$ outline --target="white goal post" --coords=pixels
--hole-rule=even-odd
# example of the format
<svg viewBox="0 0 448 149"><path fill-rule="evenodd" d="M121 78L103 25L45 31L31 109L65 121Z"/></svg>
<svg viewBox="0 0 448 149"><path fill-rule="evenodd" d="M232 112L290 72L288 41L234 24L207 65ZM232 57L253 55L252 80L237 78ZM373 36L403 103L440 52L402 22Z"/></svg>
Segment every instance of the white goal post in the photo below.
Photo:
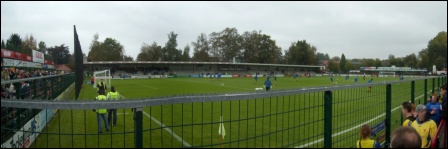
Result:
<svg viewBox="0 0 448 149"><path fill-rule="evenodd" d="M103 78L105 85L106 83L106 87L109 88L111 87L111 81L112 77L110 73L110 70L104 70L100 71L95 71L93 75L94 79L94 82L93 87L95 88L97 87L97 83L101 81Z"/></svg>
<svg viewBox="0 0 448 149"><path fill-rule="evenodd" d="M394 72L379 72L379 77L396 77L396 73Z"/></svg>

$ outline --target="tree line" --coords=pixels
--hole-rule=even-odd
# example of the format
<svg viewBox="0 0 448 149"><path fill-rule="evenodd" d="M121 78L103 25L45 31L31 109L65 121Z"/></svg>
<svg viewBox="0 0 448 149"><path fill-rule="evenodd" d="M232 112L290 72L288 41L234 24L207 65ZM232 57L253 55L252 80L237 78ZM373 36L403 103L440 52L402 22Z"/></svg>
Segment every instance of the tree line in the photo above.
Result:
<svg viewBox="0 0 448 149"><path fill-rule="evenodd" d="M319 65L323 61L328 60L328 70L335 72L347 72L353 69L359 69L359 67L389 67L393 65L400 67L425 68L432 71L432 66L436 65L438 70L446 68L447 52L447 33L444 31L438 33L433 39L429 40L427 47L421 50L418 54L412 53L404 57L396 57L391 54L388 59L384 60L377 59L346 59L345 55L331 57L326 53L317 52L317 48L304 40L293 41L287 50L282 50L270 36L259 31L246 31L240 34L236 28L225 28L224 30L208 34L202 33L192 42L186 45L182 48L178 48L177 38L178 34L171 32L167 34L168 40L163 46L155 42L142 44L139 53L135 59L137 61L191 61L214 62L231 62L235 58L238 62L253 63L288 64L299 65ZM31 49L34 49L45 54L45 57L59 64L65 64L69 63L71 55L68 51L69 47L62 44L58 46L47 47L45 42L41 41L37 44L36 40L33 35L27 36L23 39L17 34L12 34L6 43L2 40L1 47L6 49L31 55ZM109 37L102 41L98 41L99 35L94 33L87 57L87 61L134 61L134 58L126 54L123 45L115 39ZM193 55L189 56L192 49Z"/></svg>
<svg viewBox="0 0 448 149"><path fill-rule="evenodd" d="M6 43L2 38L1 44L1 48L13 51L18 52L32 56L32 50L35 50L43 53L46 60L50 60L56 63L57 64L69 64L70 59L72 58L72 54L69 51L69 47L64 44L47 47L46 43L43 41L37 42L36 38L31 34L32 35L26 35L25 38L21 38L17 33L14 33L10 35L9 39L6 40Z"/></svg>

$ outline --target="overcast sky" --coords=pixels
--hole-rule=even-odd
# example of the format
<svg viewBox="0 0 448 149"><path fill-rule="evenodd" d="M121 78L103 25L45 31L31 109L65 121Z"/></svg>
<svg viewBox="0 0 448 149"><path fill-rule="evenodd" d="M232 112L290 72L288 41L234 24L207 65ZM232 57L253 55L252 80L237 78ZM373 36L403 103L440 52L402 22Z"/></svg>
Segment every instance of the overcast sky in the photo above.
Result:
<svg viewBox="0 0 448 149"><path fill-rule="evenodd" d="M155 41L163 47L168 39L167 34L172 31L178 34L178 49L182 49L188 44L196 40L200 33L220 32L227 27L238 29L240 35L245 31L261 30L265 34L270 35L283 50L287 50L293 41L304 40L318 48L316 52L328 53L331 57L345 55L348 59L357 58L374 58L387 59L389 54L393 54L397 57L402 57L412 53L417 53L422 49L426 47L429 40L436 36L438 32L447 30L447 2L305 2L7 2L1 1L1 39L6 41L12 33L17 33L23 38L31 33L38 41L44 41L48 46L52 46L64 44L69 46L71 53L74 46L73 25L76 25L83 52L87 54L94 34L98 32L100 41L108 37L116 39L124 46L126 54L136 58L143 43L150 44Z"/></svg>

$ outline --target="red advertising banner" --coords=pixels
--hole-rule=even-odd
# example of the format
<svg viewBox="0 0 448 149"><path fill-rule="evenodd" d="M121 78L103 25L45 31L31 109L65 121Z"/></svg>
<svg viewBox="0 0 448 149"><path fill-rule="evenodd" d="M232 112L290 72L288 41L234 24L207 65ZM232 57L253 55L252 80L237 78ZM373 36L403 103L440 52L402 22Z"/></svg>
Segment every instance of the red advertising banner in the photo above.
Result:
<svg viewBox="0 0 448 149"><path fill-rule="evenodd" d="M28 61L32 61L32 57L28 55L24 54L22 54L21 60Z"/></svg>

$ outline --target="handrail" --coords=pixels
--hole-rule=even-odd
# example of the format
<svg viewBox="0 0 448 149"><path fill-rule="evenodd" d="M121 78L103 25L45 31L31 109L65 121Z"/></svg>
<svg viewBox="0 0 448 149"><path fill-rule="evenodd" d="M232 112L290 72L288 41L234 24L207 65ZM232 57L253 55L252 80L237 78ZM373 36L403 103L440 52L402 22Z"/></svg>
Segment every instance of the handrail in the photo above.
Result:
<svg viewBox="0 0 448 149"><path fill-rule="evenodd" d="M238 100L252 98L265 98L288 95L308 93L325 91L332 90L338 90L374 86L388 84L403 83L412 81L428 79L434 77L427 77L423 78L419 78L410 80L406 80L371 83L365 83L352 85L330 86L325 86L306 88L301 88L280 90L269 92L255 92L257 91L239 93L219 94L185 95L181 95L165 97L161 97L143 98L132 100L110 101L83 100L71 101L72 100L54 101L43 101L39 99L35 99L13 100L9 99L1 100L1 105L5 107L25 108L48 109L87 109L104 108L113 109L130 108L152 106L171 104L189 103L196 102L202 102L225 101Z"/></svg>
<svg viewBox="0 0 448 149"><path fill-rule="evenodd" d="M435 135L431 141L431 148L436 148L437 144L437 139L438 141L437 137L438 137L440 132L445 125L446 125L446 121L444 120L442 120L438 127L438 129ZM441 141L445 141L447 140L443 140ZM443 135L445 136L448 134Z"/></svg>
<svg viewBox="0 0 448 149"><path fill-rule="evenodd" d="M21 82L35 80L40 79L49 78L61 76L70 75L74 73L66 73L64 74L50 75L37 77L23 78L20 79L6 80L3 81L2 79L1 83L2 85L5 84L7 84Z"/></svg>

